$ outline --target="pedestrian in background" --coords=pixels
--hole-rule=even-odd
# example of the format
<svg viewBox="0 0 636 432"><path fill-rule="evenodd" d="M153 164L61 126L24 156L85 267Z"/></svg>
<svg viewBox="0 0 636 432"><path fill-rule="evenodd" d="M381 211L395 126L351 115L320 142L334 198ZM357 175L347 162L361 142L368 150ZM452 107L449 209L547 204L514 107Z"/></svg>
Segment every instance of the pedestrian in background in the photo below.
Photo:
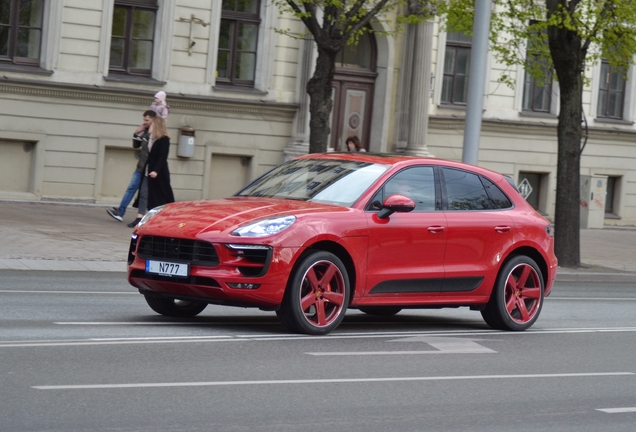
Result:
<svg viewBox="0 0 636 432"><path fill-rule="evenodd" d="M175 201L173 192L170 182L170 175L167 162L170 146L170 138L168 134L167 125L164 119L159 116L155 116L151 128L151 136L152 140L149 145L149 154L146 168L148 184L148 210Z"/></svg>
<svg viewBox="0 0 636 432"><path fill-rule="evenodd" d="M366 151L362 146L362 144L359 138L355 135L351 136L349 136L346 141L347 148L349 152L366 152Z"/></svg>
<svg viewBox="0 0 636 432"><path fill-rule="evenodd" d="M154 99L150 106L150 110L156 113L156 115L161 117L166 121L169 113L169 107L166 102L166 93L163 91L159 91L154 95ZM143 124L137 128L134 134L134 138L138 138L141 134L145 128Z"/></svg>
<svg viewBox="0 0 636 432"><path fill-rule="evenodd" d="M148 110L143 113L143 129L138 140L133 140L133 148L139 149L137 156L138 160L137 165L130 182L121 200L119 207L114 207L106 210L108 214L116 220L121 222L128 206L137 192L139 191L138 213L143 215L146 211L147 199L147 184L142 187L146 163L149 155L148 145L150 137L149 129L156 114L153 110ZM144 186L146 191L145 197L141 190Z"/></svg>

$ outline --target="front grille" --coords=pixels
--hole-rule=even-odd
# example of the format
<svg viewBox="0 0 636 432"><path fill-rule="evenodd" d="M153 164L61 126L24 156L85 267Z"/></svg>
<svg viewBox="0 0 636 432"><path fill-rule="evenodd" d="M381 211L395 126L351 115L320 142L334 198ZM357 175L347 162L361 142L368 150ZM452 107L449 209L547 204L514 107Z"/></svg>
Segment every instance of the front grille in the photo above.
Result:
<svg viewBox="0 0 636 432"><path fill-rule="evenodd" d="M143 236L140 241L137 256L141 259L175 260L201 266L217 266L219 263L219 258L213 245L207 242L195 240L184 239L153 236Z"/></svg>

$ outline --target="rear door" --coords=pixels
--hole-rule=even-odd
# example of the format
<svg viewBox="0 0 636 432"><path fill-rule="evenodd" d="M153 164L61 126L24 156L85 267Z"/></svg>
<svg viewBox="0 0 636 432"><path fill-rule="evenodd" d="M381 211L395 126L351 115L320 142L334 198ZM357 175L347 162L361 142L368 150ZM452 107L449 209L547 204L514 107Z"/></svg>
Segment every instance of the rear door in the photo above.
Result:
<svg viewBox="0 0 636 432"><path fill-rule="evenodd" d="M482 176L465 170L443 167L441 171L443 204L447 227L446 233L447 237L445 261L445 278L442 290L443 295L455 296L472 295L490 295L502 257L503 252L508 249L513 242L515 227L509 213L512 208L512 204L501 190L489 180Z"/></svg>

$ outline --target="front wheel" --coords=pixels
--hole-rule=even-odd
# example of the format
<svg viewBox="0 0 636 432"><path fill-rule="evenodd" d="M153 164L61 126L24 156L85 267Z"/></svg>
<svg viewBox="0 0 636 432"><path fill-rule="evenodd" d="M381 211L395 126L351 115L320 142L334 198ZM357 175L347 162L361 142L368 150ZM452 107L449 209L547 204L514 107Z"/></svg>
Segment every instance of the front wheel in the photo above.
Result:
<svg viewBox="0 0 636 432"><path fill-rule="evenodd" d="M499 274L489 302L482 312L482 316L488 325L493 328L505 330L522 331L531 327L537 319L542 308L544 296L544 281L540 270L535 261L526 256L516 256L503 265Z"/></svg>
<svg viewBox="0 0 636 432"><path fill-rule="evenodd" d="M189 301L163 298L149 295L144 295L146 301L152 310L164 316L177 317L193 317L199 314L206 308L208 304L204 302Z"/></svg>
<svg viewBox="0 0 636 432"><path fill-rule="evenodd" d="M344 265L340 259L332 253L324 251L317 251L306 256L296 268L289 280L281 307L277 314L285 327L292 331L315 335L324 335L335 329L343 319L348 305L350 288L348 274Z"/></svg>

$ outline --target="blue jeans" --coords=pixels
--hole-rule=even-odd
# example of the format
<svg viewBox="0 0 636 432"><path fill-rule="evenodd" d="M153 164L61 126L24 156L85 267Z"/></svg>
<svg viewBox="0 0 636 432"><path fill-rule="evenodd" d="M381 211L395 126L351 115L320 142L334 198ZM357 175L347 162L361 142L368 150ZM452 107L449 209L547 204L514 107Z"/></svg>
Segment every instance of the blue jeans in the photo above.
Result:
<svg viewBox="0 0 636 432"><path fill-rule="evenodd" d="M140 171L135 170L133 174L130 182L125 192L121 202L118 210L120 215L124 216L126 209L134 197L135 193L138 191L143 175Z"/></svg>

